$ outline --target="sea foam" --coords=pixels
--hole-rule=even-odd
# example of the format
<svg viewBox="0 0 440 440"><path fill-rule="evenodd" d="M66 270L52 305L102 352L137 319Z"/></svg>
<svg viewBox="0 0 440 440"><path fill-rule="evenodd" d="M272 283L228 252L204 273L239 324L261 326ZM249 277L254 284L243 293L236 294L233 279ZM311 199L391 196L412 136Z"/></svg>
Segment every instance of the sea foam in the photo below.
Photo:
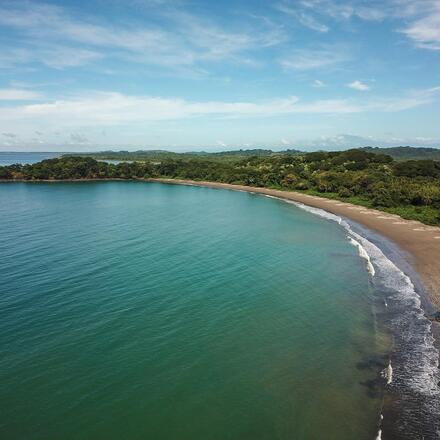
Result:
<svg viewBox="0 0 440 440"><path fill-rule="evenodd" d="M370 258L370 257L364 247L357 241L352 237L348 235L348 238L353 245L358 248L360 257L366 260L367 264L367 269L371 276L375 276L375 270Z"/></svg>
<svg viewBox="0 0 440 440"><path fill-rule="evenodd" d="M337 223L345 229L351 244L358 248L360 257L365 260L372 282L383 290L385 306L387 307L386 324L392 332L394 341L393 352L393 367L390 360L384 375L391 393L399 395L398 419L396 425L406 426L402 438L414 438L412 434L424 432L426 438L440 438L440 394L439 353L434 344L430 321L425 315L421 304L421 300L411 279L385 255L379 247L353 230L349 222L336 215L319 208L307 206L302 203L279 198L279 200L292 204L306 211ZM381 438L382 430L379 430L377 438ZM414 426L408 425L409 419Z"/></svg>
<svg viewBox="0 0 440 440"><path fill-rule="evenodd" d="M411 321L415 321L423 327L423 334L419 346L424 352L418 351L412 355L409 352L406 359L408 363L408 372L413 371L407 378L408 384L416 391L440 397L440 391L437 385L438 379L438 352L434 345L434 340L431 330L431 323L425 316L421 306L421 301L410 278L404 273L374 244L354 231L349 223L338 216L318 208L310 207L298 202L287 201L307 211L319 216L336 222L346 229L352 244L357 245L361 257L367 260L370 274L376 275L375 266L379 272L380 284L386 287L395 303L399 303L406 312L394 318L394 324L402 330L406 328L403 336L408 342L418 334L411 331ZM374 272L370 272L372 267Z"/></svg>

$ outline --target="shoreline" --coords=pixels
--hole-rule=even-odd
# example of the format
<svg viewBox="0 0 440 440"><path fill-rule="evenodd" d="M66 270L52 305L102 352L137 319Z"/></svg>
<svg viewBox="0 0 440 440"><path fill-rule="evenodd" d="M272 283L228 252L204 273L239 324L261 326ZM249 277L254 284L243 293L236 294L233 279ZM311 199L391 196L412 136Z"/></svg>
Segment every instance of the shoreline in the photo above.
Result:
<svg viewBox="0 0 440 440"><path fill-rule="evenodd" d="M14 180L9 182L42 183L69 183L107 181L133 181L192 186L231 190L266 196L294 203L301 208L318 208L311 212L340 223L349 233L349 238L353 233L360 249L366 247L366 258L360 251L360 256L366 259L371 267L370 254L380 263L375 268L379 280L396 280L395 274L381 274L382 264L378 258L373 247L385 258L390 260L400 274L397 278L404 278L405 287L410 283L412 291L409 298L396 301L400 305L396 310L393 297L386 296L384 313L388 315L386 328L394 334L397 350L392 350L397 362L391 368L391 356L387 369L382 371L382 377L387 377L387 383L384 388L385 401L382 407L378 426L379 434L384 429L391 438L400 438L400 428L405 421L406 414L414 412L423 407L427 419L421 418L412 428L418 430L422 428L424 433L429 435L439 428L436 422L432 423L432 417L440 411L438 401L431 406L433 401L431 392L440 385L438 373L440 344L440 323L433 322L429 324L426 317L431 317L433 312L440 309L440 227L428 226L417 221L407 220L395 215L345 202L297 192L205 181L159 178L135 178L129 179L108 178L104 179L86 179L23 181ZM397 385L392 379L392 370L396 369ZM408 340L406 330L409 324L411 336ZM398 317L400 325L395 327L396 317ZM422 305L418 299L412 299L414 295L421 299ZM424 345L428 340L431 348ZM414 301L419 303L414 309ZM406 292L400 289L395 292Z"/></svg>
<svg viewBox="0 0 440 440"><path fill-rule="evenodd" d="M216 182L165 178L134 178L130 179L116 178L105 178L99 179L92 178L88 179L15 180L0 179L0 183L71 183L109 181L137 181L196 186L239 191L265 195L299 203L326 211L336 215L344 217L382 236L398 246L403 252L402 256L408 265L414 269L421 279L433 311L440 310L440 227L427 225L415 220L407 220L397 215L374 209L338 200L315 196L293 191L289 191ZM437 325L439 334L440 336L440 325Z"/></svg>
<svg viewBox="0 0 440 440"><path fill-rule="evenodd" d="M356 233L360 242L359 247L366 253L366 257L359 253L371 267L370 254L378 260L378 253L395 268L390 277L379 272L380 281L387 288L387 279L398 280L398 291L393 284L392 288L398 295L397 302L394 294L386 297L382 315L384 328L394 337L388 365L381 373L387 380L383 387L383 400L377 427L377 440L385 432L387 438L414 438L413 435L423 433L423 438L437 438L439 426L436 418L439 413L438 392L440 385L438 373L440 352L440 323L429 319L440 306L440 228L427 226L419 222L405 220L396 215L391 215L377 210L364 208L352 204L294 192L219 183L172 179L147 179L151 182L234 190L267 196L282 200L293 202L304 209L317 208L316 214L325 217L326 213L340 219L351 236ZM402 427L408 423L407 417L422 410L417 420L407 426L410 437L402 431ZM374 275L374 268L367 267L370 274ZM397 384L393 379L393 369L397 377ZM407 333L408 325L412 330ZM362 247L367 245L367 251ZM391 300L391 312L389 306Z"/></svg>
<svg viewBox="0 0 440 440"><path fill-rule="evenodd" d="M296 192L213 182L174 179L153 178L144 180L152 182L187 185L234 190L271 196L300 203L329 212L336 215L344 217L384 237L394 243L404 252L403 256L409 265L413 267L420 276L432 304L436 309L440 309L440 227L430 226L414 220L406 220L399 216L349 203Z"/></svg>

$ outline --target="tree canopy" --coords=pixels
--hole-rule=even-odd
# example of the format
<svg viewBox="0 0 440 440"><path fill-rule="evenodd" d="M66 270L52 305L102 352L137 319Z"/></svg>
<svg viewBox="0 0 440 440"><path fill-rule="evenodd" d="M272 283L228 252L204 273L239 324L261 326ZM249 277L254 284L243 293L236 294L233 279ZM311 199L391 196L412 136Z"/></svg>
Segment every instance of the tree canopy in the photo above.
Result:
<svg viewBox="0 0 440 440"><path fill-rule="evenodd" d="M317 152L302 154L263 155L237 156L236 160L218 161L203 157L176 156L158 161L145 161L121 162L117 164L98 161L90 157L70 156L46 160L30 165L13 165L6 167L0 167L0 180L25 180L29 181L79 179L132 179L160 177L210 181L289 190L306 191L328 197L342 199L367 206L371 206L397 213L408 218L414 218L430 224L440 224L440 162L429 160L413 160L396 162L389 156L359 149L354 149L341 152Z"/></svg>

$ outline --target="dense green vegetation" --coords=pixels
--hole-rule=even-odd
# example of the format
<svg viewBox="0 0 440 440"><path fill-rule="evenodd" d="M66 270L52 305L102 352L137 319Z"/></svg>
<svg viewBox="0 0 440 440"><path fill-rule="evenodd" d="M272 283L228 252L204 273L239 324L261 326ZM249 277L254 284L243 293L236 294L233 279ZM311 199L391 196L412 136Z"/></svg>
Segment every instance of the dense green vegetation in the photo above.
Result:
<svg viewBox="0 0 440 440"><path fill-rule="evenodd" d="M235 160L215 160L180 156L159 161L155 160L139 162L124 162L116 164L97 161L91 157L69 156L47 160L31 165L14 165L0 168L0 178L10 180L102 179L107 178L119 178L123 179L161 177L212 181L253 186L302 191L339 199L400 214L404 217L419 220L429 224L440 224L440 162L429 160L394 161L389 155L371 153L364 150L349 150L342 152L316 152L305 154L252 155L245 157L238 155Z"/></svg>
<svg viewBox="0 0 440 440"><path fill-rule="evenodd" d="M239 150L209 153L210 152L196 152L178 153L161 150L116 151L107 151L88 153L79 153L73 155L80 155L86 157L91 157L98 160L131 161L162 161L168 159L206 159L218 161L235 161L240 158L245 159L251 156L277 157L281 155L303 155L307 153L297 150L287 150L275 152L269 149L259 149L243 150ZM430 148L400 147L383 148L371 147L365 147L360 149L366 152L378 154L386 154L397 160L440 160L440 149Z"/></svg>
<svg viewBox="0 0 440 440"><path fill-rule="evenodd" d="M76 154L85 157L91 157L97 160L128 161L162 161L168 159L206 159L218 161L235 161L241 158L246 158L252 156L275 156L287 154L302 154L297 150L287 150L280 152L274 152L268 149L258 149L244 150L240 150L217 152L196 152L178 153L161 150L140 150L132 152L126 151L107 151Z"/></svg>
<svg viewBox="0 0 440 440"><path fill-rule="evenodd" d="M414 147L404 146L399 147L382 148L374 147L366 147L361 149L368 152L376 153L380 153L389 155L396 160L435 160L440 161L440 149L434 148Z"/></svg>

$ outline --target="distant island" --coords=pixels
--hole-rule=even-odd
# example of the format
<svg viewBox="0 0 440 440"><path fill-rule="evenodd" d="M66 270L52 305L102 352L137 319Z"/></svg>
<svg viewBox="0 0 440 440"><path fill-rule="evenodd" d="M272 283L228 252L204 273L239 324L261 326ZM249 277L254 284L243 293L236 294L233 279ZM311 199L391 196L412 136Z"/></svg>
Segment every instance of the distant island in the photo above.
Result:
<svg viewBox="0 0 440 440"><path fill-rule="evenodd" d="M100 152L80 153L72 154L87 157L91 157L100 160L127 161L143 161L190 158L199 159L203 158L212 160L223 161L234 161L240 158L246 158L251 156L266 157L270 157L284 155L303 155L308 153L297 149L288 149L280 151L274 151L270 149L257 148L257 149L236 150L217 152L193 151L195 152L176 153L171 151L159 150L115 151L110 150ZM396 160L435 160L440 161L440 149L434 148L414 147L404 146L384 148L366 146L358 149L367 152L378 154L385 154L390 156Z"/></svg>
<svg viewBox="0 0 440 440"><path fill-rule="evenodd" d="M300 155L305 153L299 150L292 149L276 152L269 149L240 149L236 150L217 152L211 152L199 151L179 153L163 150L111 151L111 150L99 152L82 153L72 154L77 156L90 157L99 160L128 161L150 161L170 159L206 159L220 161L235 161L238 159L254 156L263 157L276 156L288 154Z"/></svg>
<svg viewBox="0 0 440 440"><path fill-rule="evenodd" d="M278 153L267 150L257 150L217 153L186 153L182 154L158 151L144 152L93 153L89 155L72 155L46 160L30 165L13 165L0 168L0 179L4 181L42 181L100 179L138 179L161 178L216 182L303 192L309 194L341 200L368 207L372 207L432 225L440 225L440 162L431 159L417 160L396 160L383 152L389 150L364 148L337 152L323 152L302 153L296 150ZM121 162L109 163L97 160L103 157Z"/></svg>
<svg viewBox="0 0 440 440"><path fill-rule="evenodd" d="M393 159L398 160L407 160L411 159L416 160L433 160L440 161L440 149L434 148L416 147L418 148L407 146L402 146L398 147L383 148L375 147L365 147L361 149L368 152L390 155Z"/></svg>

